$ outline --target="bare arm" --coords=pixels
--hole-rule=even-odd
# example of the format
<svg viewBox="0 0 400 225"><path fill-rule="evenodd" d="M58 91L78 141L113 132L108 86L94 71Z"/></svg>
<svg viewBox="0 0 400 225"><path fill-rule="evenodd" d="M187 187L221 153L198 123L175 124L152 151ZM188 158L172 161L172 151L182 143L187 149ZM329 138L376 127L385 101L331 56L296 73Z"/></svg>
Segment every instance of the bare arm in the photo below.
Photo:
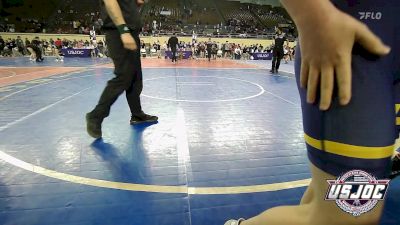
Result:
<svg viewBox="0 0 400 225"><path fill-rule="evenodd" d="M126 24L124 17L123 17L121 9L117 1L118 0L103 0L108 14L116 26L123 25L121 24Z"/></svg>
<svg viewBox="0 0 400 225"><path fill-rule="evenodd" d="M117 27L126 24L126 22L123 16L122 11L117 1L118 0L103 0L108 14L111 19ZM136 42L130 33L125 33L121 34L121 39L125 48L131 50L136 50L137 48L137 44Z"/></svg>
<svg viewBox="0 0 400 225"><path fill-rule="evenodd" d="M335 80L338 87L340 105L346 105L350 102L351 96L351 64L352 56L351 54L354 43L357 42L372 53L383 56L390 52L390 48L382 43L379 37L372 33L367 26L349 15L339 10L328 0L280 0L296 23L299 33L302 60L301 67L300 83L303 88L307 88L307 103L315 103L317 94L320 93L320 110L326 110L330 108Z"/></svg>

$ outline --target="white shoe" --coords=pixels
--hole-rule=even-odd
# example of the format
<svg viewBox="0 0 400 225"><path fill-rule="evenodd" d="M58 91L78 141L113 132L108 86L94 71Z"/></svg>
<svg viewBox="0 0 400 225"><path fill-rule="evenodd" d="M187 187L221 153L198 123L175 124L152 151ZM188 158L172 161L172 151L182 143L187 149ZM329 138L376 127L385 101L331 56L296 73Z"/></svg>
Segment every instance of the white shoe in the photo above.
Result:
<svg viewBox="0 0 400 225"><path fill-rule="evenodd" d="M226 224L223 225L238 225L243 221L245 220L242 218L241 218L237 220L230 220L224 223Z"/></svg>

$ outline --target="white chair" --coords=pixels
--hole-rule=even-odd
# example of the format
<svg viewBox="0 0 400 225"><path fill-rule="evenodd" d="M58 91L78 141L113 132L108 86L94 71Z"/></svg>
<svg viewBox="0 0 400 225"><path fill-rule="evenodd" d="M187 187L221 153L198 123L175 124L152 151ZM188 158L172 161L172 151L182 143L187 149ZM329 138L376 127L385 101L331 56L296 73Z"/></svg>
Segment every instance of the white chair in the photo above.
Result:
<svg viewBox="0 0 400 225"><path fill-rule="evenodd" d="M146 57L147 56L146 51L147 50L143 48L140 50L141 54L142 57Z"/></svg>
<svg viewBox="0 0 400 225"><path fill-rule="evenodd" d="M157 50L153 48L151 50L151 55L152 57L157 56Z"/></svg>
<svg viewBox="0 0 400 225"><path fill-rule="evenodd" d="M223 51L222 50L218 50L217 53L217 57L219 57L219 58L223 56Z"/></svg>

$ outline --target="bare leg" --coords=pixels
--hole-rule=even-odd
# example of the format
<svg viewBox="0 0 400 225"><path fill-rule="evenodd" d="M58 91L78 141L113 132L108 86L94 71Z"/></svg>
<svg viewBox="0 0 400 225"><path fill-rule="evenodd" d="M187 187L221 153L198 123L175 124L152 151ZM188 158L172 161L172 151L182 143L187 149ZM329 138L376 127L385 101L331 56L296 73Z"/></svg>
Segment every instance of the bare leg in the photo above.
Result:
<svg viewBox="0 0 400 225"><path fill-rule="evenodd" d="M297 206L285 206L273 208L266 211L257 216L242 222L241 225L303 225L377 225L382 211L382 203L378 204L373 210L359 217L354 217L351 215L342 211L334 202L324 200L325 195L328 187L327 179L334 179L334 177L324 172L312 165L311 167L313 180L308 189L305 193L302 200L302 204Z"/></svg>
<svg viewBox="0 0 400 225"><path fill-rule="evenodd" d="M313 184L310 184L310 185L307 189L305 193L304 193L300 203L300 205L308 204L312 202L314 197L314 195Z"/></svg>

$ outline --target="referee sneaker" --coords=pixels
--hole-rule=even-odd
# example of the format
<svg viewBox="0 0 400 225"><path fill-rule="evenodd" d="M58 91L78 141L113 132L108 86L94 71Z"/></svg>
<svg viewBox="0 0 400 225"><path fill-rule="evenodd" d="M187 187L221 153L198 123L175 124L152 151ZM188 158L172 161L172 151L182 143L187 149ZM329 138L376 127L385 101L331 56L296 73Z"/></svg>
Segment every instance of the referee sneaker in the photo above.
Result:
<svg viewBox="0 0 400 225"><path fill-rule="evenodd" d="M109 54L113 61L115 66L115 77L108 82L95 109L86 115L87 129L88 134L94 138L101 138L102 134L101 125L104 119L109 115L111 106L124 91L126 93L126 97L131 113L131 118L130 122L132 125L142 123L153 123L158 121L158 117L145 114L142 110L141 105L140 97L143 87L143 83L140 53L137 46L140 42L139 35L142 25L139 13L139 8L144 4L144 0L102 0L102 15L104 23L103 29L105 30Z"/></svg>

